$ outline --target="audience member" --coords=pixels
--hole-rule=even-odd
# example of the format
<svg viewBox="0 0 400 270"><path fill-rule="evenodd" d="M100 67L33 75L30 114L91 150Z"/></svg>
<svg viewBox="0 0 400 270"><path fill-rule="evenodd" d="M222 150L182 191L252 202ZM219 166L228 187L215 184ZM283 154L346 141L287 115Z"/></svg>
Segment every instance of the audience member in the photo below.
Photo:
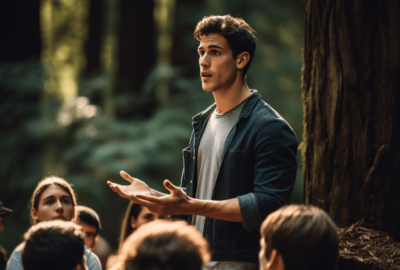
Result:
<svg viewBox="0 0 400 270"><path fill-rule="evenodd" d="M101 263L103 269L106 269L106 263L108 258L111 253L110 247L106 240L99 235L99 231L101 228L101 222L99 217L97 213L92 209L88 207L84 206L75 206L76 217L77 215L76 223L81 226L83 231L85 234L85 246L89 249L93 251L98 257Z"/></svg>
<svg viewBox="0 0 400 270"><path fill-rule="evenodd" d="M88 207L79 205L75 207L76 217L77 215L76 222L77 224L81 226L83 231L85 234L85 239L84 237L86 247L90 249L92 251L94 247L99 238L98 234L100 229L101 229L101 224L100 219L96 212L92 209Z"/></svg>
<svg viewBox="0 0 400 270"><path fill-rule="evenodd" d="M322 269L327 270L332 269L338 255L338 235L336 226L327 214L321 209L314 206L304 205L289 205L284 206L272 213L266 218L261 227L261 238L260 242L261 248L259 254L260 269L265 270L320 270Z"/></svg>
<svg viewBox="0 0 400 270"><path fill-rule="evenodd" d="M2 202L0 200L0 232L4 231L4 227L2 223L3 216L4 217L8 215L8 214L12 213L12 210L3 206Z"/></svg>
<svg viewBox="0 0 400 270"><path fill-rule="evenodd" d="M33 224L36 224L40 222L55 220L70 221L74 218L75 214L76 198L73 190L69 183L62 179L54 176L52 177L48 177L39 182L33 193L31 201L31 219ZM19 245L12 253L7 266L7 270L22 270L21 253L23 246ZM84 249L86 260L86 264L89 270L100 270L101 268L99 258L92 252L86 248Z"/></svg>
<svg viewBox="0 0 400 270"><path fill-rule="evenodd" d="M81 227L72 222L65 222L57 220L39 223L31 227L24 235L25 241L23 245L22 262L24 270L80 270L84 270L84 234Z"/></svg>
<svg viewBox="0 0 400 270"><path fill-rule="evenodd" d="M130 201L127 208L122 224L121 232L119 240L120 240L119 247L119 252L120 252L124 242L134 231L144 224L148 223L155 220L168 218L171 216L160 216L157 214L149 211L149 209L138 204L136 204ZM118 259L117 256L110 256L107 264L107 268L110 268L117 263Z"/></svg>
<svg viewBox="0 0 400 270"><path fill-rule="evenodd" d="M133 234L127 238L123 246L119 257L121 261L121 265L119 269L134 270L160 270L164 269L175 270L201 270L203 266L207 264L210 259L210 255L208 243L202 236L193 226L189 226L185 221L174 221L158 220L142 226Z"/></svg>
<svg viewBox="0 0 400 270"><path fill-rule="evenodd" d="M0 232L4 231L4 227L2 223L2 218L9 214L12 213L12 210L3 206L2 202L0 200ZM4 270L6 268L7 260L6 253L5 249L1 246L0 247L0 270Z"/></svg>

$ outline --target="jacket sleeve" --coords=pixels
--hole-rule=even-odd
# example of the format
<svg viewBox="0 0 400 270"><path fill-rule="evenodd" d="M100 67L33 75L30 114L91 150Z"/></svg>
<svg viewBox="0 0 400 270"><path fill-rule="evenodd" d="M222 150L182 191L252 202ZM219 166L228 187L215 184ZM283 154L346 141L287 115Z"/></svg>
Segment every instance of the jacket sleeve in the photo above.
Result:
<svg viewBox="0 0 400 270"><path fill-rule="evenodd" d="M282 119L276 119L265 123L260 129L257 136L255 154L254 188L254 192L238 196L239 203L245 227L247 231L252 232L257 231L268 214L289 203L294 186L297 170L297 162L296 157L298 142L295 134L288 124Z"/></svg>

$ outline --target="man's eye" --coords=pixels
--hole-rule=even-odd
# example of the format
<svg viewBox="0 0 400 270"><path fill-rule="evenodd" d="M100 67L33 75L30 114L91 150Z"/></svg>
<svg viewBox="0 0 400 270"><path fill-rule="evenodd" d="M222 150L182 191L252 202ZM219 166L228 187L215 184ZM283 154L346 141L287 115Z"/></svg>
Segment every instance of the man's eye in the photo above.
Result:
<svg viewBox="0 0 400 270"><path fill-rule="evenodd" d="M53 204L54 201L53 200L49 200L45 203L49 205L52 204Z"/></svg>
<svg viewBox="0 0 400 270"><path fill-rule="evenodd" d="M198 53L200 54L198 55L203 56L204 54L204 52L202 51Z"/></svg>
<svg viewBox="0 0 400 270"><path fill-rule="evenodd" d="M70 204L70 200L66 199L63 200L65 204Z"/></svg>
<svg viewBox="0 0 400 270"><path fill-rule="evenodd" d="M213 52L214 55L220 55L220 52L215 50Z"/></svg>

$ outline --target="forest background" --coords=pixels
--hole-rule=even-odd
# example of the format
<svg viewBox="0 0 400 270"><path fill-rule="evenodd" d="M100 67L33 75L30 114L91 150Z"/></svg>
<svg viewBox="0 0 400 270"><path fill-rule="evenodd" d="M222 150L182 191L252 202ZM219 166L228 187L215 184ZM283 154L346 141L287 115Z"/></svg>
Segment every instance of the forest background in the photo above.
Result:
<svg viewBox="0 0 400 270"><path fill-rule="evenodd" d="M153 188L163 191L162 180L169 179L178 186L182 169L182 149L188 145L192 127L191 117L213 103L213 96L202 91L198 64L197 41L193 37L194 26L202 17L213 14L229 14L243 18L257 31L258 42L255 56L247 80L249 87L259 91L263 99L273 107L290 123L301 143L303 130L302 122L301 75L303 38L304 34L305 0L211 0L194 1L174 0L135 1L131 0L15 0L3 3L0 12L0 150L0 199L4 205L14 210L13 214L2 220L6 231L0 234L0 243L9 255L21 241L22 235L29 227L29 199L36 185L44 176L61 176L74 185L79 204L93 208L100 216L103 228L100 233L116 251L122 219L128 202L113 193L106 183L107 179L124 184L118 173L123 170L143 180ZM298 153L298 172L292 202L300 204L303 200L303 173Z"/></svg>

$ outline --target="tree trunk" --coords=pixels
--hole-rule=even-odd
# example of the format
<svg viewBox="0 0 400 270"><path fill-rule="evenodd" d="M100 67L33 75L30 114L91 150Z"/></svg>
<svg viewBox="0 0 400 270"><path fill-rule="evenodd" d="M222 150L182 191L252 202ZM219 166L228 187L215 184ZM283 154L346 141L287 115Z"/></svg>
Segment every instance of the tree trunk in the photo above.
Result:
<svg viewBox="0 0 400 270"><path fill-rule="evenodd" d="M307 6L303 75L304 131L303 153L304 161L305 202L316 205L327 211L340 228L367 217L378 219L383 225L382 229L399 240L400 198L400 91L400 0L336 0L309 0Z"/></svg>

